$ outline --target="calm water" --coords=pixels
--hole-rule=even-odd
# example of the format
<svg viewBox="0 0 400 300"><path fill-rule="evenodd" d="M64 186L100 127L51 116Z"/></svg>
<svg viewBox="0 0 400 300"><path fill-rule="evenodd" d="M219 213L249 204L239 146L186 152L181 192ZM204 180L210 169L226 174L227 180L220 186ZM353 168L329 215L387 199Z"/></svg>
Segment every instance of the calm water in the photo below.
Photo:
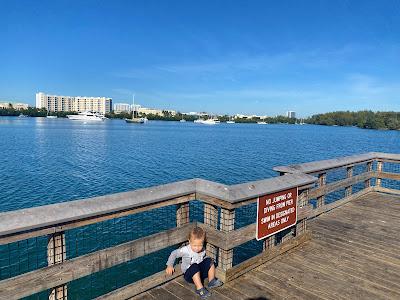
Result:
<svg viewBox="0 0 400 300"><path fill-rule="evenodd" d="M313 126L238 124L221 124L213 126L174 122L150 122L145 125L128 124L119 120L110 120L100 123L81 123L63 119L27 118L4 118L0 119L0 175L1 181L0 212L125 191L197 177L231 184L277 176L271 169L275 166L324 159L372 151L400 153L400 132L368 130L352 128ZM66 231L67 259L72 258L174 227L176 206L163 208ZM91 299L164 269L167 257L174 246L68 283L68 299ZM0 246L0 280L47 266L47 237L45 236ZM234 263L238 263L262 250L262 243L253 241L234 249ZM237 214L236 225L243 226L254 221L256 206L252 205ZM202 219L202 206L195 202L190 207L191 220ZM28 298L31 299L48 299L48 290Z"/></svg>
<svg viewBox="0 0 400 300"><path fill-rule="evenodd" d="M150 122L145 125L128 124L119 120L109 120L99 123L89 123L85 124L64 119L26 118L13 118L1 117L0 122L0 174L2 191L0 198L0 211L5 211L136 189L195 177L199 177L229 184L237 183L270 177L276 175L271 168L275 166L324 159L370 151L400 152L400 132L394 131L365 130L353 128L314 126L238 124L222 124L211 126L190 123L168 122Z"/></svg>

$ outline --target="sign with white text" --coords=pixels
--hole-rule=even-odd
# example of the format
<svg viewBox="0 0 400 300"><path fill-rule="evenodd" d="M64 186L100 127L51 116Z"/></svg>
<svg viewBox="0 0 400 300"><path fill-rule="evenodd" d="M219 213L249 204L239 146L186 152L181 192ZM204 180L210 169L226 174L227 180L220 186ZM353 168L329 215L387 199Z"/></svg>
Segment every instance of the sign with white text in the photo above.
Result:
<svg viewBox="0 0 400 300"><path fill-rule="evenodd" d="M258 198L257 211L257 226L256 239L261 240L296 224L297 220L297 206L298 188L293 188L291 189L267 195L261 196Z"/></svg>

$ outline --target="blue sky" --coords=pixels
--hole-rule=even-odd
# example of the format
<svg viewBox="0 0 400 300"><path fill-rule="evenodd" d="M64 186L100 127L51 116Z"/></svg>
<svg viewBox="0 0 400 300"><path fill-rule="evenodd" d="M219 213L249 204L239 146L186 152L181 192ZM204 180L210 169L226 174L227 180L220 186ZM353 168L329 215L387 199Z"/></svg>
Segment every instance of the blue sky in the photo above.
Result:
<svg viewBox="0 0 400 300"><path fill-rule="evenodd" d="M148 1L0 1L0 100L22 101L33 104L36 91L66 95L105 96L112 97L114 102L130 102L132 93L136 93L136 101L146 107L168 108L183 111L207 111L217 113L249 113L273 115L283 114L288 110L296 110L301 116L336 110L400 110L400 1L232 1Z"/></svg>

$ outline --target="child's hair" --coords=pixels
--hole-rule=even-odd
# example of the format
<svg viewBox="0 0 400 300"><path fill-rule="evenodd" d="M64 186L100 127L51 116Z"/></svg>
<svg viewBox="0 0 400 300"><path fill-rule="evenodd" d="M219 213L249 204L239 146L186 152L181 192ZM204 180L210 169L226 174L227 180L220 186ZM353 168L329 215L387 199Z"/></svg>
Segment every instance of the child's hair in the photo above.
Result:
<svg viewBox="0 0 400 300"><path fill-rule="evenodd" d="M193 239L191 238L197 239L201 239L205 240L206 236L206 232L200 227L194 227L189 234L189 240Z"/></svg>

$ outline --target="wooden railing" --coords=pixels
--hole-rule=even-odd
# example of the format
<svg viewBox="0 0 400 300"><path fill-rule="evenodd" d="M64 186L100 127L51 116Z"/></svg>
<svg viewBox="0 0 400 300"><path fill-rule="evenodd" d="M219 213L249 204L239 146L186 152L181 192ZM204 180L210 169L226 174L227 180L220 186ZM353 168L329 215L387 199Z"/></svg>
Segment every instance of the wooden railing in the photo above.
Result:
<svg viewBox="0 0 400 300"><path fill-rule="evenodd" d="M304 199L308 202L314 203L314 209L307 218L311 218L330 210L369 192L374 191L398 194L400 186L396 183L390 187L385 187L384 180L400 181L400 154L393 154L372 152L364 154L338 158L295 165L274 167L273 169L282 175L293 174L306 174L314 176L318 178L317 186L306 191L307 195ZM326 198L327 195L340 191L343 190L343 196L327 203ZM327 181L328 175L339 171L343 176ZM391 170L391 166L397 166L396 173ZM353 187L358 185L358 190L354 192ZM357 174L354 173L357 169Z"/></svg>
<svg viewBox="0 0 400 300"><path fill-rule="evenodd" d="M360 155L331 160L274 168L283 176L252 182L229 186L201 179L194 179L128 192L2 213L0 215L0 247L14 245L33 238L47 236L47 245L41 257L47 257L46 265L0 281L0 299L17 299L45 291L51 299L67 299L69 283L73 281L154 253L163 249L181 244L187 241L187 236L193 226L203 226L207 233L207 253L218 263L217 274L224 281L229 281L305 241L310 238L306 224L307 218L314 217L370 191L377 191L399 193L395 189L382 186L385 180L400 180L400 173L385 172L384 163L396 164L400 162L400 154L369 153ZM144 213L175 206L176 210L168 210L168 214L174 213L175 225L171 228L102 249L95 250L76 257L67 257L68 249L76 245L78 241L70 241L66 235L69 231ZM255 209L258 197L295 187L299 190L297 224L281 233L272 236L261 242L255 241L256 221ZM152 275L108 292L99 298L110 299L121 299L130 297L182 275L177 267L174 276L167 276L164 271L156 272ZM339 169L345 169L345 178L330 181L329 173ZM330 201L329 195L344 188L344 197ZM201 216L196 218L191 217L193 207L200 208ZM363 183L363 190L353 191L359 184ZM143 229L151 225L143 223Z"/></svg>

